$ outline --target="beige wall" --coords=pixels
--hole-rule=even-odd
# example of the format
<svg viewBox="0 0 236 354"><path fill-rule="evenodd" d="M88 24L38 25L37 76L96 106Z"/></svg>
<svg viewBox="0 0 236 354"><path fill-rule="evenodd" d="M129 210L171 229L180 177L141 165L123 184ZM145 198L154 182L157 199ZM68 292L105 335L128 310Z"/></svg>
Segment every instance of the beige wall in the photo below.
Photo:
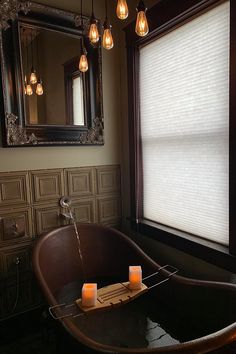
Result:
<svg viewBox="0 0 236 354"><path fill-rule="evenodd" d="M120 150L121 142L120 119L120 104L119 99L120 93L120 88L119 83L120 79L119 72L119 49L116 45L113 50L108 52L104 50L102 55L103 59L102 65L103 69L103 91L104 103L105 145L101 147L86 146L70 147L40 147L12 148L8 149L4 148L0 148L0 171L10 171L47 168L62 167L85 166L112 164L120 163ZM40 2L44 4L76 12L80 12L80 1L76 0L41 0ZM104 1L99 1L99 7L96 1L95 13L97 17L104 19ZM90 14L90 1L83 1L84 4L85 14Z"/></svg>

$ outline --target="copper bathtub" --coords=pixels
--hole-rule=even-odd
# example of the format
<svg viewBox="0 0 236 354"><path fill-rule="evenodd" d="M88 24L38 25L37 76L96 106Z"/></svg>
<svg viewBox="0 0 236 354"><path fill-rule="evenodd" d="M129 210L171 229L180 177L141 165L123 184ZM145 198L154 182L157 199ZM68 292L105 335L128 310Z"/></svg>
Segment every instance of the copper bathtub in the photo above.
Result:
<svg viewBox="0 0 236 354"><path fill-rule="evenodd" d="M186 353L190 354L201 353L236 353L236 285L223 283L204 281L173 275L169 280L151 290L128 304L107 311L88 314L83 316L73 317L74 310L67 310L67 316L58 320L63 327L75 340L78 345L83 345L85 349L78 352L83 354L89 352L104 353ZM79 297L84 279L97 282L99 286L127 280L128 265L141 265L144 277L158 270L161 266L148 257L133 241L117 230L95 224L77 224L79 233L83 258L83 268L79 257L74 228L70 225L56 229L41 237L36 244L33 254L33 267L40 286L44 294L49 307L53 307L55 315L61 318L61 310L56 310L54 306L65 304L74 306L74 301ZM163 279L168 278L169 272L165 270L160 272Z"/></svg>

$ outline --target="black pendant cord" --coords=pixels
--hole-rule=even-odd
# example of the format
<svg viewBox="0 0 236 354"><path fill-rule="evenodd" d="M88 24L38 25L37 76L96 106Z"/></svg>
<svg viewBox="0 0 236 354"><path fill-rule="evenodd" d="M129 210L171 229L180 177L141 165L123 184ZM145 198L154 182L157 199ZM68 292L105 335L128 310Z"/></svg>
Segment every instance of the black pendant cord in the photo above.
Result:
<svg viewBox="0 0 236 354"><path fill-rule="evenodd" d="M83 0L81 0L81 35L82 33L81 42L81 55L85 54L86 56L86 53L84 43L84 39L83 34L84 30L83 19Z"/></svg>
<svg viewBox="0 0 236 354"><path fill-rule="evenodd" d="M38 76L38 80L40 80L40 64L39 55L38 44L38 40L39 32L37 32L36 35L36 48L37 64Z"/></svg>
<svg viewBox="0 0 236 354"><path fill-rule="evenodd" d="M24 76L24 83L26 82L27 84L27 67L28 63L27 54L27 42L26 38L24 34L25 30L26 29L22 28L21 29L23 33L22 35L23 37L23 42L24 56L25 60L24 61L22 57L22 64Z"/></svg>
<svg viewBox="0 0 236 354"><path fill-rule="evenodd" d="M81 0L80 6L81 8L81 29L83 35L83 29L84 31L83 24L83 0Z"/></svg>
<svg viewBox="0 0 236 354"><path fill-rule="evenodd" d="M31 56L32 68L34 68L34 62L33 47L33 35L31 30Z"/></svg>
<svg viewBox="0 0 236 354"><path fill-rule="evenodd" d="M29 60L28 45L28 37L26 34L26 54L27 52L26 61L26 72L30 72L29 67ZM27 85L28 83L28 77L27 79ZM27 75L26 76L27 78Z"/></svg>
<svg viewBox="0 0 236 354"><path fill-rule="evenodd" d="M105 9L106 17L106 21L108 18L108 13L107 0L105 0Z"/></svg>
<svg viewBox="0 0 236 354"><path fill-rule="evenodd" d="M92 0L92 17L94 17L94 0Z"/></svg>

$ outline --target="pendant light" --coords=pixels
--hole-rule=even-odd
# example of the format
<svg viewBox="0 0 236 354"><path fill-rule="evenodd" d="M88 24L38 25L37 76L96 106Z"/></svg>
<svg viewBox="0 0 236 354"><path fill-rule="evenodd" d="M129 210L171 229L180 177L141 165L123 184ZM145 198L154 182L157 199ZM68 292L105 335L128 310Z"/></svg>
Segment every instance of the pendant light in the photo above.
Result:
<svg viewBox="0 0 236 354"><path fill-rule="evenodd" d="M106 16L103 27L104 29L103 37L102 42L103 47L108 50L112 49L114 45L113 39L111 31L111 27L112 27L109 23L107 13L107 0L105 0L106 14Z"/></svg>
<svg viewBox="0 0 236 354"><path fill-rule="evenodd" d="M42 80L40 78L37 80L36 93L36 94L40 96L43 95L43 89Z"/></svg>
<svg viewBox="0 0 236 354"><path fill-rule="evenodd" d="M44 92L43 87L42 79L39 77L38 76L36 90L36 94L39 96L43 95ZM38 42L38 37L40 32L38 32L37 34L36 32L36 37L37 53L37 62L38 70L40 73L40 63L39 59Z"/></svg>
<svg viewBox="0 0 236 354"><path fill-rule="evenodd" d="M88 63L86 54L82 54L80 58L79 66L79 70L82 72L86 72L88 69Z"/></svg>
<svg viewBox="0 0 236 354"><path fill-rule="evenodd" d="M31 60L32 64L30 78L30 82L31 84L35 84L37 81L36 70L35 72L34 65L34 60L33 45L33 39L32 30L31 33L31 56L32 62Z"/></svg>
<svg viewBox="0 0 236 354"><path fill-rule="evenodd" d="M148 34L149 30L148 24L146 16L146 11L147 9L143 1L141 0L140 0L138 4L136 9L137 11L137 16L135 30L136 34L142 37L146 36Z"/></svg>
<svg viewBox="0 0 236 354"><path fill-rule="evenodd" d="M126 19L127 18L129 13L127 4L126 0L118 0L117 3L116 13L118 18L122 20Z"/></svg>
<svg viewBox="0 0 236 354"><path fill-rule="evenodd" d="M90 19L89 37L89 39L92 44L96 44L99 40L99 34L97 25L97 21L94 15L94 1L92 0L92 11Z"/></svg>
<svg viewBox="0 0 236 354"><path fill-rule="evenodd" d="M88 70L88 63L87 56L87 52L84 45L83 31L84 31L83 19L83 15L82 11L83 9L83 5L82 0L81 1L81 30L82 34L81 43L81 54L79 64L79 70L84 73Z"/></svg>

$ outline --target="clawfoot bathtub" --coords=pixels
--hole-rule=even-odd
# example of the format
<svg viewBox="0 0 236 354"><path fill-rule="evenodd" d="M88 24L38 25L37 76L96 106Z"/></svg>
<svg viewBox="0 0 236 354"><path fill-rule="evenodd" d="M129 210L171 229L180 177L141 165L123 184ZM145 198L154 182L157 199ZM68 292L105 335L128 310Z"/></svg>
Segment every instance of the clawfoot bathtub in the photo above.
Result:
<svg viewBox="0 0 236 354"><path fill-rule="evenodd" d="M52 313L75 340L79 345L83 345L85 350L77 353L84 353L89 351L101 353L186 353L190 354L203 353L236 353L235 340L236 342L236 286L231 284L203 281L182 277L176 274L168 278L170 274L168 268L159 271L158 278L151 281L168 280L125 305L113 308L107 311L95 312L84 315L75 305L75 300L80 297L82 284L86 282L97 282L99 287L114 283L128 281L128 265L141 265L144 277L156 272L161 266L148 257L133 241L119 231L96 224L77 224L81 244L82 262L79 256L75 231L72 225L59 228L39 238L35 246L33 254L33 267L40 286L44 294Z"/></svg>

